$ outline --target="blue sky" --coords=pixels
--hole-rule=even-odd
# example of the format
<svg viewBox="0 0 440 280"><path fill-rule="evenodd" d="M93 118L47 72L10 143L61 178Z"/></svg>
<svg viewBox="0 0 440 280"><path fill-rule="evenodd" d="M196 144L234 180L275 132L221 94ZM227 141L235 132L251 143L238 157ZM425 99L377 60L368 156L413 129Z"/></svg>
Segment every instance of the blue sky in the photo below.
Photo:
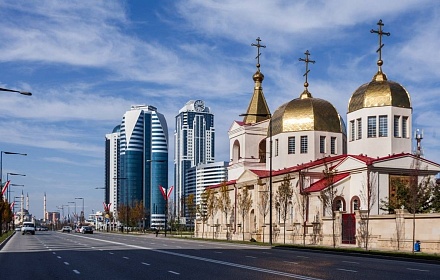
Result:
<svg viewBox="0 0 440 280"><path fill-rule="evenodd" d="M190 99L203 99L215 115L216 139L216 161L229 159L227 131L234 120L241 120L240 114L245 113L252 93L257 51L252 45L259 36L266 48L261 50L261 70L265 77L263 88L271 112L284 103L299 96L303 89L305 65L297 60L308 50L316 63L310 66L309 89L313 96L330 101L345 119L349 98L356 88L371 80L376 71L378 37L370 33L380 18L384 21L384 32L390 32L392 36L384 38L383 69L389 79L400 83L410 92L413 109L413 128L424 129L423 147L426 158L440 163L439 121L440 79L440 6L436 0L367 1L357 0L312 1L264 0L98 1L0 1L0 87L31 91L31 97L1 92L0 129L0 150L25 153L29 156L3 155L3 174L5 179L7 172L26 174L26 177L10 176L12 183L26 185L12 187L13 196L18 196L22 190L30 195L30 210L38 219L43 217L43 193L47 192L47 209L53 211L78 197L84 197L86 215L93 210L102 210L103 192L104 180L104 136L120 123L125 111L135 104L150 104L167 117L170 139L170 160L172 164L174 119L180 108ZM82 200L76 200L77 207L81 207Z"/></svg>

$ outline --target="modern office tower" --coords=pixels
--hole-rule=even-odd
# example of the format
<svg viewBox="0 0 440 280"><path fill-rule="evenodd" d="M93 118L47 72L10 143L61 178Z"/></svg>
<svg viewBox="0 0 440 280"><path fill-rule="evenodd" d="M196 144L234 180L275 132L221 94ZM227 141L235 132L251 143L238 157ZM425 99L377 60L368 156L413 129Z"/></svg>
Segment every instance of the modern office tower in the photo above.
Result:
<svg viewBox="0 0 440 280"><path fill-rule="evenodd" d="M194 202L196 206L201 203L201 196L206 187L218 184L227 181L228 177L227 168L230 163L223 161L219 162L204 164L200 164L196 166L189 168L186 175L187 190L189 194L195 194L195 200ZM189 216L187 212L186 214L187 218Z"/></svg>
<svg viewBox="0 0 440 280"><path fill-rule="evenodd" d="M179 112L175 119L176 121L174 138L175 142L174 167L174 183L175 191L174 195L175 205L175 214L180 217L185 216L184 201L189 193L185 179L189 169L200 164L214 163L214 139L215 135L214 122L214 115L210 112L210 108L205 106L204 101L200 100L189 100Z"/></svg>
<svg viewBox="0 0 440 280"><path fill-rule="evenodd" d="M150 227L164 227L166 211L166 202L161 192L160 186L167 188L168 184L168 133L167 124L164 115L158 112L156 107L148 105L136 105L124 114L120 131L120 160L119 177L115 178L119 186L119 206L127 206L131 208L141 203L145 208L145 214L150 220L146 220L145 226ZM124 217L119 217L119 221L124 220Z"/></svg>
<svg viewBox="0 0 440 280"><path fill-rule="evenodd" d="M114 179L120 177L119 171L120 159L120 124L113 129L112 133L106 134L105 149L105 197L104 204L110 205L109 212L113 213L113 215L117 220L118 208L118 180Z"/></svg>

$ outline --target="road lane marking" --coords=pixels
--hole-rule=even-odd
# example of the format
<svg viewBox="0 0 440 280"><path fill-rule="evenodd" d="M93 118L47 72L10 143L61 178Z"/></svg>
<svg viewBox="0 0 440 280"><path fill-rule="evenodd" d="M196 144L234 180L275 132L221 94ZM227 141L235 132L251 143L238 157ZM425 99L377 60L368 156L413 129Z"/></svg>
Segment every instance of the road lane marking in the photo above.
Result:
<svg viewBox="0 0 440 280"><path fill-rule="evenodd" d="M295 264L295 265L299 263L296 262L286 261L283 261L286 263Z"/></svg>
<svg viewBox="0 0 440 280"><path fill-rule="evenodd" d="M113 252L109 252L109 254L113 255L114 253Z"/></svg>
<svg viewBox="0 0 440 280"><path fill-rule="evenodd" d="M173 271L168 271L168 272L176 275L180 275L180 273Z"/></svg>
<svg viewBox="0 0 440 280"><path fill-rule="evenodd" d="M142 262L140 263L147 266L151 265L149 263Z"/></svg>
<svg viewBox="0 0 440 280"><path fill-rule="evenodd" d="M65 265L69 265L69 263L68 262L64 262Z"/></svg>
<svg viewBox="0 0 440 280"><path fill-rule="evenodd" d="M245 265L229 262L217 260L201 257L174 252L156 249L141 246L122 243L108 240L104 240L91 237L81 237L86 238L106 243L110 243L115 245L119 245L132 248L145 250L149 250L154 252L176 256L185 258L217 264L227 266L249 270L275 275L283 276L303 280L322 280L321 278L317 278L296 274L279 271L273 270L257 267Z"/></svg>
<svg viewBox="0 0 440 280"><path fill-rule="evenodd" d="M415 271L428 272L429 272L429 270L417 269L411 268L407 268L407 270Z"/></svg>
<svg viewBox="0 0 440 280"><path fill-rule="evenodd" d="M217 251L213 251L215 252L213 253L222 254L222 252Z"/></svg>
<svg viewBox="0 0 440 280"><path fill-rule="evenodd" d="M247 258L251 258L256 259L258 257L252 256L244 256Z"/></svg>
<svg viewBox="0 0 440 280"><path fill-rule="evenodd" d="M351 272L356 273L359 271L345 269L337 268L337 270L348 272Z"/></svg>
<svg viewBox="0 0 440 280"><path fill-rule="evenodd" d="M357 264L359 264L359 262L347 261L341 261L344 263Z"/></svg>
<svg viewBox="0 0 440 280"><path fill-rule="evenodd" d="M58 260L59 259L63 258L61 256L57 256Z"/></svg>
<svg viewBox="0 0 440 280"><path fill-rule="evenodd" d="M77 270L73 270L74 273L79 274L81 273Z"/></svg>
<svg viewBox="0 0 440 280"><path fill-rule="evenodd" d="M125 256L123 258L128 260L130 258Z"/></svg>

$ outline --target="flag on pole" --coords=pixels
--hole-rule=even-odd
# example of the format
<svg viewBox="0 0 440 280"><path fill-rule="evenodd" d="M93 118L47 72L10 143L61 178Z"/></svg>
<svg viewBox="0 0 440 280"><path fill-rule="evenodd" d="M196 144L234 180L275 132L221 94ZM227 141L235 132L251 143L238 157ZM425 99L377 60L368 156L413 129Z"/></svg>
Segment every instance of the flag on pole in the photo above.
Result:
<svg viewBox="0 0 440 280"><path fill-rule="evenodd" d="M15 201L10 204L10 209L13 211L14 206L15 202Z"/></svg>
<svg viewBox="0 0 440 280"><path fill-rule="evenodd" d="M168 190L167 192L166 189L163 187L159 185L159 188L161 192L164 199L164 200L168 200L170 196L173 189L173 186L171 186Z"/></svg>
<svg viewBox="0 0 440 280"><path fill-rule="evenodd" d="M10 183L10 180L8 180L5 184L2 189L1 195L3 196L3 195L6 191Z"/></svg>

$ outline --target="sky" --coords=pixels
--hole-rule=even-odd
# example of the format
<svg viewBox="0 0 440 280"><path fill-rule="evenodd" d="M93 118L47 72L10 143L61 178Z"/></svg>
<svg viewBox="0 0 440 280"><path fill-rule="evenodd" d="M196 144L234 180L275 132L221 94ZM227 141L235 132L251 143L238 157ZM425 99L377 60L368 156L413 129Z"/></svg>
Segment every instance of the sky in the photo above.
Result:
<svg viewBox="0 0 440 280"><path fill-rule="evenodd" d="M352 93L362 84L370 82L377 70L378 35L369 32L378 29L377 22L382 18L384 31L392 34L383 38L382 58L384 63L382 68L388 79L402 84L410 94L413 111L413 129L424 130L422 144L425 158L440 163L440 70L440 6L436 0L365 1L361 0L296 0L248 0L76 1L17 1L0 0L0 87L32 92L32 97L0 91L0 151L27 153L27 156L2 154L3 180L8 176L12 184L23 185L11 187L11 197L20 196L22 191L30 198L30 212L37 218L43 218L43 194L47 194L47 211L73 212L75 201L78 213L84 201L85 214L101 210L104 197L105 135L121 122L123 114L133 105L153 105L166 117L169 131L169 183L172 184L173 140L175 117L188 100L202 99L215 115L216 141L216 161L229 161L228 129L246 110L253 92L257 49L251 46L259 36L262 44L260 60L261 72L265 75L263 90L271 113L284 103L299 97L303 90L305 66L300 60L308 49L315 63L309 65L309 90L313 96L331 102L346 121L347 106ZM19 173L27 176L14 176L6 173Z"/></svg>

